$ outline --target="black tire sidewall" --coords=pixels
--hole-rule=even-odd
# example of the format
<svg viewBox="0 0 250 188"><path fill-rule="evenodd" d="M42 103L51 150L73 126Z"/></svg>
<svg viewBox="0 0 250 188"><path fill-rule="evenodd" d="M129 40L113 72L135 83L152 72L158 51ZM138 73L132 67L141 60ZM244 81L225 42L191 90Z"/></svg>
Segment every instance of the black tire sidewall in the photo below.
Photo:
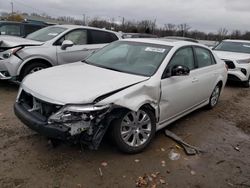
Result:
<svg viewBox="0 0 250 188"><path fill-rule="evenodd" d="M45 63L39 62L33 62L35 63L31 63L27 65L24 67L20 76L21 81L25 76L26 76L31 73L30 72L30 71L35 68L37 67L48 68L48 67Z"/></svg>
<svg viewBox="0 0 250 188"><path fill-rule="evenodd" d="M209 99L209 102L208 107L211 109L215 107L218 103L219 98L221 93L221 87L217 84L213 90L213 91ZM219 90L219 94L216 104L214 105L211 104L211 101L213 93L218 86Z"/></svg>
<svg viewBox="0 0 250 188"><path fill-rule="evenodd" d="M132 154L138 153L142 151L149 145L155 134L156 130L156 122L154 114L150 110L146 108L142 108L141 110L142 110L148 114L151 120L151 134L147 141L142 145L138 147L133 147L126 144L123 140L121 136L121 125L123 118L131 111L127 110L121 113L120 117L113 121L112 124L112 137L115 143L119 150L125 153Z"/></svg>

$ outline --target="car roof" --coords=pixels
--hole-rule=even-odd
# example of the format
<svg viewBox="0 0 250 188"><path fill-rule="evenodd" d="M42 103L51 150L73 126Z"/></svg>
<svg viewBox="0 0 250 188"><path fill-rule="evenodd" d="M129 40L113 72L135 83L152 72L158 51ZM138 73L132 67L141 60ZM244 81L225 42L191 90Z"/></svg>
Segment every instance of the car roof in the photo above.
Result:
<svg viewBox="0 0 250 188"><path fill-rule="evenodd" d="M222 41L233 42L246 43L250 43L250 41L248 40L237 40L231 39L227 39Z"/></svg>
<svg viewBox="0 0 250 188"><path fill-rule="evenodd" d="M199 43L196 39L186 37L174 36L167 36L162 38L164 39L179 40L188 41L192 42Z"/></svg>
<svg viewBox="0 0 250 188"><path fill-rule="evenodd" d="M62 27L68 29L82 29L80 28L85 29L91 29L96 30L109 32L114 33L117 35L119 35L119 33L117 32L105 29L102 29L94 27L87 26L75 25L71 25L61 24L63 25L58 25L48 26L51 27Z"/></svg>
<svg viewBox="0 0 250 188"><path fill-rule="evenodd" d="M28 25L47 25L44 23L40 23L28 22L22 21L24 22L10 21L0 21L0 24L13 24Z"/></svg>
<svg viewBox="0 0 250 188"><path fill-rule="evenodd" d="M145 43L149 43L162 45L171 46L177 46L177 47L190 45L194 45L203 47L208 48L205 45L194 42L178 40L169 40L161 38L130 38L128 39L122 39L122 41L129 41Z"/></svg>

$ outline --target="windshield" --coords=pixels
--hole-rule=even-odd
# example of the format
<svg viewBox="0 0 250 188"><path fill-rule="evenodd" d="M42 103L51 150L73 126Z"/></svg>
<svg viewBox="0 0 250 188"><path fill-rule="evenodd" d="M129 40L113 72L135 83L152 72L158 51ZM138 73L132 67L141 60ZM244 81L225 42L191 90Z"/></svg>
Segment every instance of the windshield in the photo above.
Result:
<svg viewBox="0 0 250 188"><path fill-rule="evenodd" d="M54 38L66 30L66 28L60 27L47 27L42 29L41 29L28 35L26 38L29 39L42 42L45 42Z"/></svg>
<svg viewBox="0 0 250 188"><path fill-rule="evenodd" d="M225 41L221 42L217 47L216 46L214 50L223 51L235 52L240 53L250 53L250 43L238 42L230 42Z"/></svg>
<svg viewBox="0 0 250 188"><path fill-rule="evenodd" d="M86 63L105 68L117 71L134 74L138 75L147 76L147 77L151 76L155 73L162 62L172 47L164 45L160 45L147 43L135 42L122 41L118 41L112 43L104 48L95 53L91 56L85 61Z"/></svg>

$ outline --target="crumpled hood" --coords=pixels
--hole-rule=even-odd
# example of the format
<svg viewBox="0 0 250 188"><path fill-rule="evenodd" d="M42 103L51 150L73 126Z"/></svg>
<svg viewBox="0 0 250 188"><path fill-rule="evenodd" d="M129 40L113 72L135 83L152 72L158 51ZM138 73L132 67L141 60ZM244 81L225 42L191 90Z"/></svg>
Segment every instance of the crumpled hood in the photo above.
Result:
<svg viewBox="0 0 250 188"><path fill-rule="evenodd" d="M44 42L40 42L24 38L12 36L7 36L3 35L5 36L0 35L0 48L11 48L21 46L36 46L44 44L42 43Z"/></svg>
<svg viewBox="0 0 250 188"><path fill-rule="evenodd" d="M214 50L214 54L215 52L220 59L229 60L237 60L250 59L250 54L242 53L230 52L224 51L220 51Z"/></svg>
<svg viewBox="0 0 250 188"><path fill-rule="evenodd" d="M51 103L64 105L65 104L86 104L91 103L97 98L103 95L146 80L149 78L130 74L123 73L102 68L86 64L82 62L72 63L73 64L64 65L46 69L29 75L24 79L21 86L25 91L42 100Z"/></svg>

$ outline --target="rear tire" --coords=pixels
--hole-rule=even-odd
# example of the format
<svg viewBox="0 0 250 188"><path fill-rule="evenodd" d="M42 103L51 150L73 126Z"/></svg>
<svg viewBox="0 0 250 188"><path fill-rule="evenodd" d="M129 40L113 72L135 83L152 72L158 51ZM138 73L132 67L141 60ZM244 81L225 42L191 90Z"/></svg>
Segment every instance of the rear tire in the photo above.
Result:
<svg viewBox="0 0 250 188"><path fill-rule="evenodd" d="M31 62L33 63L28 64L24 67L23 68L19 79L21 82L26 75L27 77L27 75L38 71L49 67L48 65L42 62L33 62L35 63Z"/></svg>
<svg viewBox="0 0 250 188"><path fill-rule="evenodd" d="M211 95L209 100L209 104L207 105L208 109L212 109L213 108L217 105L220 95L221 90L221 86L218 84L217 84L214 89Z"/></svg>
<svg viewBox="0 0 250 188"><path fill-rule="evenodd" d="M144 150L149 145L155 134L156 128L156 122L154 114L148 109L147 108L143 108L135 112L127 110L123 111L120 115L119 118L113 121L111 127L112 125L112 134L111 134L114 141L119 150L125 153L132 154L138 153Z"/></svg>

